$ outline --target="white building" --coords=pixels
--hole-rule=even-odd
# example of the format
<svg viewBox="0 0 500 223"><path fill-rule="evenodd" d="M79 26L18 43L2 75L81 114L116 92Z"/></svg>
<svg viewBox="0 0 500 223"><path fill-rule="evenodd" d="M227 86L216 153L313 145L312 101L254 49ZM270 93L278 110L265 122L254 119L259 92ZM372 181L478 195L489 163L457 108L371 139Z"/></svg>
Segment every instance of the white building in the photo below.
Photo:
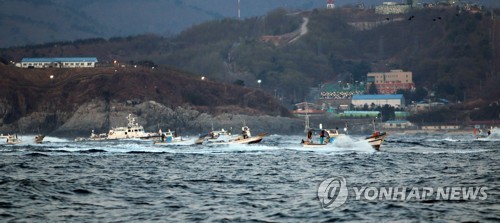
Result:
<svg viewBox="0 0 500 223"><path fill-rule="evenodd" d="M383 15L392 14L402 14L406 13L410 10L411 6L412 5L406 4L402 4L394 2L383 2L383 4L381 5L375 6L375 13L380 14L385 14Z"/></svg>
<svg viewBox="0 0 500 223"><path fill-rule="evenodd" d="M421 129L424 130L459 130L460 128L460 126L458 125L429 125L425 126L422 126Z"/></svg>
<svg viewBox="0 0 500 223"><path fill-rule="evenodd" d="M412 128L414 125L410 122L406 120L389 120L391 121L386 121L383 125L384 128L389 129L401 129Z"/></svg>
<svg viewBox="0 0 500 223"><path fill-rule="evenodd" d="M397 108L403 108L405 107L405 103L404 96L401 94L383 94L379 95L353 95L352 100L352 104L356 107L363 107L366 103L369 107L373 104L376 106L383 106L387 104L388 105Z"/></svg>
<svg viewBox="0 0 500 223"><path fill-rule="evenodd" d="M327 0L327 5L326 5L328 9L332 9L335 8L334 0Z"/></svg>
<svg viewBox="0 0 500 223"><path fill-rule="evenodd" d="M84 68L95 67L97 62L97 58L93 57L69 57L67 58L23 58L20 63L15 64L17 67L26 68Z"/></svg>

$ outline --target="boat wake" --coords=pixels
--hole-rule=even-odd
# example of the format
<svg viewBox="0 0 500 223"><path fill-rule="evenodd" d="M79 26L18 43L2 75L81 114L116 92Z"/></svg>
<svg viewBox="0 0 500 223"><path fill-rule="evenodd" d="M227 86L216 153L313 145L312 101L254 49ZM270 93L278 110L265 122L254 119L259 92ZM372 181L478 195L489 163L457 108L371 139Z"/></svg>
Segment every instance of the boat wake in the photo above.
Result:
<svg viewBox="0 0 500 223"><path fill-rule="evenodd" d="M367 141L360 138L361 139L354 139L349 136L343 136L345 137L340 137L336 139L333 143L333 146L337 147L341 149L346 149L353 150L361 152L373 152L375 151L371 145Z"/></svg>
<svg viewBox="0 0 500 223"><path fill-rule="evenodd" d="M350 136L343 136L335 139L335 141L327 146L323 147L303 147L300 143L295 143L293 146L287 147L287 149L312 152L327 153L335 154L336 153L353 153L351 152L359 153L370 153L377 152L373 148L367 141L362 138L353 138Z"/></svg>

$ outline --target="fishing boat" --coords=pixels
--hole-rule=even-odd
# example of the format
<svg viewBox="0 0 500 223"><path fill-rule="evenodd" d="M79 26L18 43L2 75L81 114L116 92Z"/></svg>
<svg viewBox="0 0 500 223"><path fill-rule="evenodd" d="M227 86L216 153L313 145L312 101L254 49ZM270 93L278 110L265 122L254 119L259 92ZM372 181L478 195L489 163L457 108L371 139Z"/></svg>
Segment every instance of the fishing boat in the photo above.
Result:
<svg viewBox="0 0 500 223"><path fill-rule="evenodd" d="M302 140L301 143L304 147L323 147L334 142L336 138L342 137L347 135L345 134L340 132L338 128L332 129L323 129L323 125L320 123L318 129L313 129L309 127L309 120L308 115L306 115L305 122L305 127L306 127L304 131L307 133L307 138L306 140ZM343 131L347 133L347 122Z"/></svg>
<svg viewBox="0 0 500 223"><path fill-rule="evenodd" d="M333 143L338 137L346 136L346 134L339 133L338 129L322 129L321 123L319 129L309 129L307 133L307 139L301 141L302 147L317 148L326 147ZM374 125L374 133L368 137L367 136L364 140L367 142L376 150L380 150L380 147L384 141L385 137L387 136L387 132L379 132L375 130L375 122ZM319 139L313 139L313 135L319 135ZM343 131L347 132L347 124Z"/></svg>
<svg viewBox="0 0 500 223"><path fill-rule="evenodd" d="M375 120L372 121L373 127L373 133L369 136L364 139L376 150L380 150L380 148L385 139L385 138L387 135L387 133L385 132L380 132L376 130L376 127Z"/></svg>
<svg viewBox="0 0 500 223"><path fill-rule="evenodd" d="M39 134L35 136L34 139L35 143L37 144L41 144L45 136L46 135Z"/></svg>
<svg viewBox="0 0 500 223"><path fill-rule="evenodd" d="M268 133L261 133L256 136L250 137L239 136L228 141L222 143L229 144L253 144L260 143L267 134Z"/></svg>
<svg viewBox="0 0 500 223"><path fill-rule="evenodd" d="M490 127L490 129L486 130L483 131L477 128L474 128L474 137L479 140L500 139L500 129L496 127Z"/></svg>
<svg viewBox="0 0 500 223"><path fill-rule="evenodd" d="M374 149L379 150L380 150L380 147L384 141L384 140L387 135L387 133L385 132L375 132L370 136L365 138L365 139Z"/></svg>
<svg viewBox="0 0 500 223"><path fill-rule="evenodd" d="M161 139L153 142L156 145L166 145L178 142L187 141L180 136L176 136L178 135L174 132L176 131L171 131L169 128L168 131L165 132L159 131L160 137Z"/></svg>
<svg viewBox="0 0 500 223"><path fill-rule="evenodd" d="M208 145L213 144L253 144L260 143L267 134L268 133L261 133L255 136L251 135L250 129L248 126L244 126L240 135L233 136L228 132L223 129L220 131L213 131L206 135L200 136L200 138L195 141L195 144L204 144Z"/></svg>
<svg viewBox="0 0 500 223"><path fill-rule="evenodd" d="M18 144L22 142L22 140L18 138L17 134L13 135L9 135L11 134L7 135L7 138L6 143L11 145Z"/></svg>
<svg viewBox="0 0 500 223"><path fill-rule="evenodd" d="M306 140L302 140L301 144L305 147L324 147L334 142L335 140L336 139L340 137L345 136L345 134L339 133L338 129L321 129L321 125L320 124L320 129L309 129L307 132L307 138Z"/></svg>
<svg viewBox="0 0 500 223"><path fill-rule="evenodd" d="M231 132L229 132L226 130L222 128L221 130L217 130L213 131L213 130L206 134L200 135L198 139L196 141L195 139L195 144L199 144L198 145L205 143L203 142L213 142L224 141L223 137L224 138L227 138L231 136Z"/></svg>

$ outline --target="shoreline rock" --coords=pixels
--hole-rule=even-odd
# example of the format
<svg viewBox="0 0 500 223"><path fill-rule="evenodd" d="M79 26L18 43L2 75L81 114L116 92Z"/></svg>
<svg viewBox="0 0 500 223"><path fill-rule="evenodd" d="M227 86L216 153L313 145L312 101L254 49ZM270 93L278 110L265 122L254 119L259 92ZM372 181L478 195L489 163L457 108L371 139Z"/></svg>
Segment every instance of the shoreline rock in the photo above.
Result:
<svg viewBox="0 0 500 223"><path fill-rule="evenodd" d="M265 132L269 134L283 134L298 133L303 130L303 120L291 118L265 115L261 116L255 116L226 113L214 116L206 113L200 112L189 106L171 108L154 101L148 101L136 104L112 101L108 102L96 99L78 106L74 112L57 112L53 113L43 112L34 112L21 118L17 122L6 125L0 126L0 132L5 133L39 133L60 137L88 137L93 129L95 133L107 133L112 127L127 126L127 121L126 116L131 113L136 119L137 123L144 126L146 132L156 132L160 129L165 132L168 128L181 134L186 134L195 135L206 133L213 129L215 130L223 128L238 133L244 125L248 126L254 134Z"/></svg>

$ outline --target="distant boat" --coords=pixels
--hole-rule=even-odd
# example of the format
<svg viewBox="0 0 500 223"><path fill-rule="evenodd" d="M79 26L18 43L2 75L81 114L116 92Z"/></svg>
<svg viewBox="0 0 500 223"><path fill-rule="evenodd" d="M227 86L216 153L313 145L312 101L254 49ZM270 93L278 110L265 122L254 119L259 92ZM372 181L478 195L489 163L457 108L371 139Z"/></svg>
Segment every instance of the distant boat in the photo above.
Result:
<svg viewBox="0 0 500 223"><path fill-rule="evenodd" d="M159 135L155 133L146 133L144 130L143 126L138 124L135 120L135 119L130 113L127 117L128 123L127 127L119 127L113 128L109 131L107 135L107 139L126 139L135 138L139 139L144 138L142 139L149 138L155 136L157 137Z"/></svg>
<svg viewBox="0 0 500 223"><path fill-rule="evenodd" d="M161 140L155 141L154 144L157 145L166 145L178 142L186 141L181 136L177 136L177 134L169 129L169 130L165 132L161 132L161 129L160 132L160 136Z"/></svg>
<svg viewBox="0 0 500 223"><path fill-rule="evenodd" d="M380 147L384 141L387 134L386 132L375 132L370 136L365 138L365 139L374 149L379 150L380 150Z"/></svg>
<svg viewBox="0 0 500 223"><path fill-rule="evenodd" d="M332 143L338 138L346 135L341 133L336 129L309 129L307 132L307 138L306 140L302 140L301 144L305 147L324 147ZM317 136L313 140L314 135L319 135L319 139ZM323 141L322 142L321 137L323 137Z"/></svg>
<svg viewBox="0 0 500 223"><path fill-rule="evenodd" d="M7 135L7 142L6 140L7 144L8 144L12 145L21 143L22 141L22 140L18 138L17 134L13 135Z"/></svg>
<svg viewBox="0 0 500 223"><path fill-rule="evenodd" d="M376 127L375 120L372 121L373 127L373 134L368 137L365 138L366 141L376 150L380 150L380 148L385 139L385 138L387 135L387 133L385 132L380 132L376 130Z"/></svg>
<svg viewBox="0 0 500 223"><path fill-rule="evenodd" d="M474 129L474 137L477 139L481 140L496 139L500 139L500 129L497 127L489 127L491 128L486 131L482 131L475 128Z"/></svg>
<svg viewBox="0 0 500 223"><path fill-rule="evenodd" d="M340 133L338 128L334 129L323 129L323 125L320 123L318 129L313 129L309 127L309 118L307 114L306 113L305 120L305 133L307 134L307 138L306 140L302 140L301 143L303 147L323 147L331 143L332 143L338 138L346 135L347 134ZM346 125L344 129L345 132L347 132L347 122ZM312 138L314 137L315 139Z"/></svg>
<svg viewBox="0 0 500 223"><path fill-rule="evenodd" d="M202 144L205 142L215 142L223 140L223 138L226 138L231 136L231 132L229 132L226 130L222 128L221 130L211 131L209 133L201 135L199 137L196 141L195 139L195 144Z"/></svg>
<svg viewBox="0 0 500 223"><path fill-rule="evenodd" d="M260 143L267 134L268 133L261 133L256 136L252 136L250 130L249 126L243 126L242 129L242 134L234 136L229 133L223 129L220 131L213 131L208 134L202 136L194 142L197 144L204 144L208 145L213 144L215 145L220 144L251 144Z"/></svg>
<svg viewBox="0 0 500 223"><path fill-rule="evenodd" d="M136 122L134 117L130 113L127 117L128 123L126 127L117 127L113 128L107 133L95 134L93 129L89 138L76 138L75 141L95 141L125 139L146 139L157 138L161 136L157 133L149 133L144 131L144 127Z"/></svg>
<svg viewBox="0 0 500 223"><path fill-rule="evenodd" d="M340 137L345 136L345 134L339 133L338 129L331 130L327 129L323 129L321 123L319 129L310 129L307 133L307 139L301 141L302 147L315 148L327 147ZM368 137L367 136L364 140L370 144L375 150L379 150L387 134L386 132L379 132L375 130L375 122L374 125L374 133ZM314 135L319 135L319 139L313 139L313 133L317 133ZM344 131L347 132L347 123Z"/></svg>
<svg viewBox="0 0 500 223"><path fill-rule="evenodd" d="M36 135L34 139L35 143L37 144L41 144L45 136L46 135L38 134L40 135Z"/></svg>

